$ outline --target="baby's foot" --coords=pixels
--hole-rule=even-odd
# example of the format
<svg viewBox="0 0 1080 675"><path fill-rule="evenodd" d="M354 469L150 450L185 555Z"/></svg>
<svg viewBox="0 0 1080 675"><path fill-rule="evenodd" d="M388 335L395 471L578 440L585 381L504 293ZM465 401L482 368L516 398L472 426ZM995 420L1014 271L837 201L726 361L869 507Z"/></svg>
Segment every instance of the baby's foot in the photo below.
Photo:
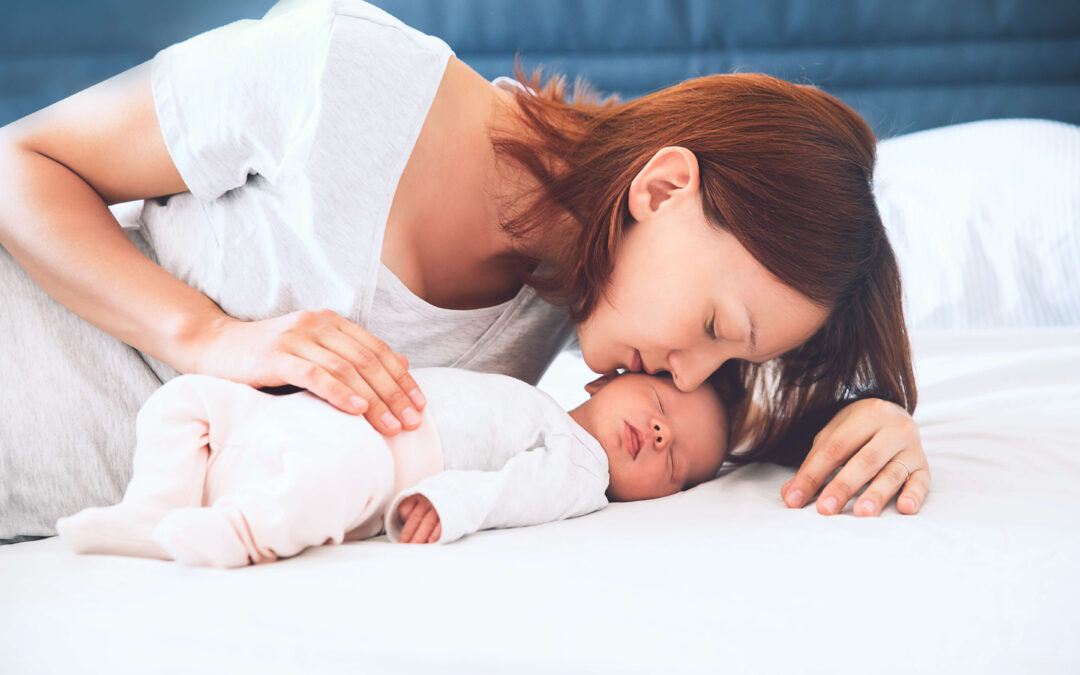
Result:
<svg viewBox="0 0 1080 675"><path fill-rule="evenodd" d="M217 509L206 507L188 507L171 510L153 530L153 538L171 558L183 564L195 566L208 566L228 568L248 565L250 561L247 551L230 522Z"/></svg>
<svg viewBox="0 0 1080 675"><path fill-rule="evenodd" d="M148 513L130 507L123 503L113 506L87 508L70 517L59 519L56 524L57 531L61 539L76 553L122 555L166 559L170 557L152 538L152 532L157 520Z"/></svg>

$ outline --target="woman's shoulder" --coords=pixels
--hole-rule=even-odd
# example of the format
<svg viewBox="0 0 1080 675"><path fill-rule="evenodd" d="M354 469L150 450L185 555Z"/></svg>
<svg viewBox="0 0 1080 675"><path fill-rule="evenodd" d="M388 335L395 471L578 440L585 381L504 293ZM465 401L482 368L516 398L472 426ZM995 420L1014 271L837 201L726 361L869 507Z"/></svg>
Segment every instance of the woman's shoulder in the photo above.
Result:
<svg viewBox="0 0 1080 675"><path fill-rule="evenodd" d="M263 20L294 20L299 13L332 21L338 18L355 19L370 27L381 27L390 29L407 38L417 46L439 52L447 52L451 50L444 41L435 36L429 35L408 25L384 10L363 0L281 0L264 15Z"/></svg>

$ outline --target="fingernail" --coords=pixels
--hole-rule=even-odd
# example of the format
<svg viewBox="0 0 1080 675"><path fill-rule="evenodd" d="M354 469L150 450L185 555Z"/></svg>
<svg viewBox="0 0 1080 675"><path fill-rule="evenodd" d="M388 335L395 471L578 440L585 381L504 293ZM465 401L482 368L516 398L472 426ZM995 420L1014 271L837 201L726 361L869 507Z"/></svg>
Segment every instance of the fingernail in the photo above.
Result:
<svg viewBox="0 0 1080 675"><path fill-rule="evenodd" d="M824 506L826 511L831 514L836 513L838 505L838 500L834 497L828 497L824 502Z"/></svg>
<svg viewBox="0 0 1080 675"><path fill-rule="evenodd" d="M789 506L796 507L801 507L803 504L803 494L800 490L795 490L790 492L787 496L787 502Z"/></svg>
<svg viewBox="0 0 1080 675"><path fill-rule="evenodd" d="M856 509L859 515L872 515L874 508L873 503L869 500L862 500L857 504Z"/></svg>
<svg viewBox="0 0 1080 675"><path fill-rule="evenodd" d="M349 402L354 408L358 409L361 413L365 412L367 408L367 401L359 396L355 395L350 397Z"/></svg>
<svg viewBox="0 0 1080 675"><path fill-rule="evenodd" d="M899 500L898 505L903 506L908 512L914 511L916 505L913 499L909 497L904 497Z"/></svg>
<svg viewBox="0 0 1080 675"><path fill-rule="evenodd" d="M421 419L419 415L416 410L410 407L403 410L402 416L407 424L411 425L415 425L420 423Z"/></svg>
<svg viewBox="0 0 1080 675"><path fill-rule="evenodd" d="M380 418L384 426L392 430L396 430L401 428L400 422L390 412L386 412Z"/></svg>
<svg viewBox="0 0 1080 675"><path fill-rule="evenodd" d="M426 399L419 389L414 389L408 393L409 398L410 398L414 405L420 408L424 407L428 401Z"/></svg>

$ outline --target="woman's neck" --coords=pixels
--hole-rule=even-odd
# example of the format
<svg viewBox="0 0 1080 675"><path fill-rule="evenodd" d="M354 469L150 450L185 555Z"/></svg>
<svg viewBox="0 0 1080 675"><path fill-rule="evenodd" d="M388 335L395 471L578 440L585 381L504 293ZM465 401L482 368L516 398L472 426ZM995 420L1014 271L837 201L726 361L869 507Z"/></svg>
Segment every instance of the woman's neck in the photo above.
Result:
<svg viewBox="0 0 1080 675"><path fill-rule="evenodd" d="M528 200L521 197L536 185L535 179L521 168L498 163L487 132L495 124L501 129L520 129L521 123L514 114L517 107L512 93L500 90L453 56L395 194L382 255L383 262L415 293L436 306L455 308L483 307L514 296L522 282L514 261L516 252L540 260L549 260L548 252L534 240L513 238L501 228L513 209L522 208Z"/></svg>
<svg viewBox="0 0 1080 675"><path fill-rule="evenodd" d="M458 138L447 145L460 152L442 152L440 166L441 174L448 179L442 183L442 198L432 205L459 224L462 233L472 238L477 260L495 260L510 257L515 251L542 260L549 259L548 252L539 241L515 239L503 231L502 225L521 208L527 208L528 196L537 186L537 181L528 171L519 166L497 161L488 132L493 128L508 130L511 134L523 135L529 132L517 115L518 106L513 92L500 89L458 61L461 66L459 87L448 102L458 99L456 113L449 116L455 128L461 130Z"/></svg>

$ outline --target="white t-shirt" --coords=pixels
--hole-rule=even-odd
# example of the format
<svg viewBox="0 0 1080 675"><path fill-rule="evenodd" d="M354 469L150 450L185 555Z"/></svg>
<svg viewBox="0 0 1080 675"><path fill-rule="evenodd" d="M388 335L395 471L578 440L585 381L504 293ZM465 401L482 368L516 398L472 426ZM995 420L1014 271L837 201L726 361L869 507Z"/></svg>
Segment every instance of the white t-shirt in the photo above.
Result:
<svg viewBox="0 0 1080 675"><path fill-rule="evenodd" d="M315 0L278 6L260 21L238 21L162 50L152 61L152 83L156 111L170 156L191 192L144 202L138 223L156 263L216 302L228 315L245 320L270 318L301 309L328 308L366 328L410 359L412 367L449 366L510 375L535 384L558 352L575 336L567 310L547 303L526 286L515 298L496 306L472 310L451 310L432 306L411 293L380 261L385 226L393 196L452 52L447 43L409 27L379 9L359 0ZM157 373L167 380L176 373Z"/></svg>

